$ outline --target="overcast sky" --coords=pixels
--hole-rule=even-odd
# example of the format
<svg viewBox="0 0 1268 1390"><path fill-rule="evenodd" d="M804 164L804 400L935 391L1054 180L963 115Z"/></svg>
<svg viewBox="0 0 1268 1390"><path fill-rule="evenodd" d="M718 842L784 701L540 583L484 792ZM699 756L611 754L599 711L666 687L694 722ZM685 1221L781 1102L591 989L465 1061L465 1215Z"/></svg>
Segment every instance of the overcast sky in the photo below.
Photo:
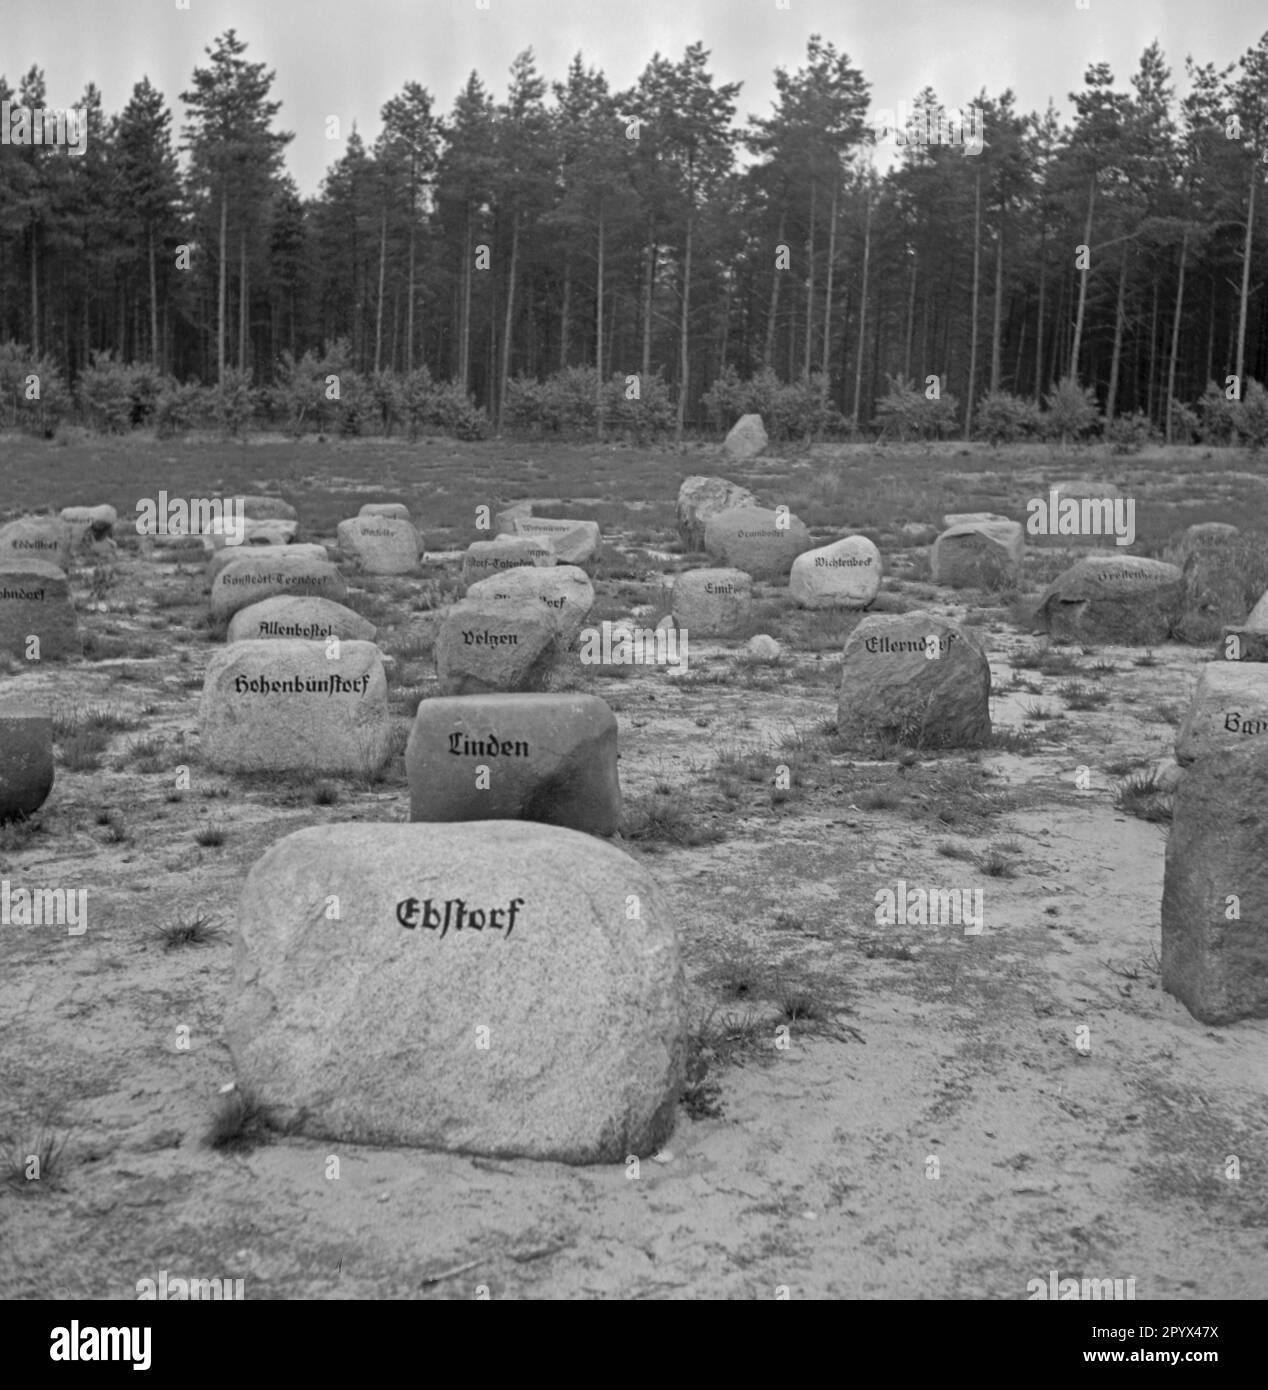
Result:
<svg viewBox="0 0 1268 1390"><path fill-rule="evenodd" d="M872 106L895 108L928 84L948 106L966 102L983 87L993 96L1011 85L1022 111L1042 110L1050 95L1064 114L1089 62L1108 61L1123 88L1145 46L1157 37L1183 93L1185 55L1226 66L1255 44L1268 26L1268 6L1249 0L1090 0L1086 11L1071 0L787 0L787 10L770 0L487 0L488 10L468 0L192 0L184 11L173 0L0 0L0 71L12 85L34 63L45 68L49 106L74 105L88 80L97 81L108 112L122 109L135 82L145 75L169 98L179 128L185 115L179 97L214 37L232 26L248 44L247 57L276 69L273 97L283 103L277 125L296 134L285 159L303 194L312 194L343 145L325 139L327 115L339 115L345 136L354 119L369 144L379 130L378 110L410 78L430 89L439 113L446 113L473 68L500 100L514 55L531 44L546 81L563 80L570 57L579 49L588 64L603 68L614 91L631 85L655 50L676 61L689 43L703 38L716 82L743 82L736 117L770 114L773 67L797 68L804 61L806 37L816 31L847 55L870 83Z"/></svg>

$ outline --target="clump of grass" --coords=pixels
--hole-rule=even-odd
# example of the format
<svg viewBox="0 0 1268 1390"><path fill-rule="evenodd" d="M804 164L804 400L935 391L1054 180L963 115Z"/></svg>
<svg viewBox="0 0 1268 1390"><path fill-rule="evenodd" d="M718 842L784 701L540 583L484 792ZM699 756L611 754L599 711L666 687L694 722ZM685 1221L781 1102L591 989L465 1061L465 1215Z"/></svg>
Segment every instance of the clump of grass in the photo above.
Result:
<svg viewBox="0 0 1268 1390"><path fill-rule="evenodd" d="M105 840L109 843L127 843L132 839L123 817L117 810L112 810L105 814L104 823L100 815L97 822L106 826Z"/></svg>
<svg viewBox="0 0 1268 1390"><path fill-rule="evenodd" d="M222 825L217 822L208 822L197 830L194 837L197 844L203 847L217 847L224 844L226 837L226 833Z"/></svg>
<svg viewBox="0 0 1268 1390"><path fill-rule="evenodd" d="M35 817L23 817L0 823L0 850L7 852L16 852L30 847L32 840L42 829L41 823Z"/></svg>
<svg viewBox="0 0 1268 1390"><path fill-rule="evenodd" d="M1017 874L1015 860L1023 854L1023 847L1014 837L992 844L979 860L979 865L985 874L995 877L1013 877Z"/></svg>
<svg viewBox="0 0 1268 1390"><path fill-rule="evenodd" d="M67 737L61 746L61 761L68 770L79 772L95 771L100 768L103 754L109 742L109 735L101 729L85 729Z"/></svg>
<svg viewBox="0 0 1268 1390"><path fill-rule="evenodd" d="M943 857L962 861L973 862L976 857L972 849L966 845L962 845L951 841L942 841L936 847L936 852Z"/></svg>
<svg viewBox="0 0 1268 1390"><path fill-rule="evenodd" d="M235 1086L223 1094L204 1140L208 1147L221 1152L247 1152L270 1141L271 1136L266 1114L262 1105L252 1093Z"/></svg>
<svg viewBox="0 0 1268 1390"><path fill-rule="evenodd" d="M69 1133L61 1135L46 1123L41 1125L24 1141L19 1139L10 1145L4 1175L6 1184L15 1190L29 1192L63 1186L65 1174L62 1160Z"/></svg>
<svg viewBox="0 0 1268 1390"><path fill-rule="evenodd" d="M1159 663L1159 659L1152 651L1148 651L1142 655L1133 658L1133 665L1139 668L1148 668L1157 666Z"/></svg>
<svg viewBox="0 0 1268 1390"><path fill-rule="evenodd" d="M341 798L340 788L335 784L326 780L321 780L314 785L311 792L313 802L317 805L327 806L337 804Z"/></svg>
<svg viewBox="0 0 1268 1390"><path fill-rule="evenodd" d="M1044 675L1059 675L1072 674L1078 671L1078 664L1072 653L1060 651L1048 646L1032 649L1028 652L1018 654L1011 658L1011 665L1016 669L1035 670Z"/></svg>
<svg viewBox="0 0 1268 1390"><path fill-rule="evenodd" d="M1128 777L1116 787L1113 800L1115 807L1124 813L1149 822L1163 823L1172 821L1173 797L1159 786L1154 771L1145 771Z"/></svg>
<svg viewBox="0 0 1268 1390"><path fill-rule="evenodd" d="M215 918L210 914L201 912L189 917L179 917L171 922L160 925L155 930L165 949L169 950L189 946L210 945L223 939L224 931Z"/></svg>
<svg viewBox="0 0 1268 1390"><path fill-rule="evenodd" d="M902 799L892 787L876 787L866 790L858 795L856 802L860 810L868 811L891 810L896 809L902 805Z"/></svg>
<svg viewBox="0 0 1268 1390"><path fill-rule="evenodd" d="M657 792L627 802L621 833L625 839L653 845L664 844L680 847L697 847L718 842L725 837L721 828L701 822L699 812L688 794L680 790L669 790L667 794Z"/></svg>
<svg viewBox="0 0 1268 1390"><path fill-rule="evenodd" d="M1166 702L1154 706L1152 712L1153 716L1162 722L1175 726L1180 724L1184 716L1184 711L1176 703Z"/></svg>
<svg viewBox="0 0 1268 1390"><path fill-rule="evenodd" d="M995 726L991 732L990 747L995 750L1004 751L1022 755L1034 752L1038 744L1038 733L1032 730L1020 729L1009 726Z"/></svg>
<svg viewBox="0 0 1268 1390"><path fill-rule="evenodd" d="M1068 708L1077 711L1088 711L1101 708L1109 702L1110 694L1108 690L1083 685L1077 682L1066 682L1058 688L1058 695L1065 701Z"/></svg>
<svg viewBox="0 0 1268 1390"><path fill-rule="evenodd" d="M130 766L137 772L143 774L155 774L163 771L164 759L160 756L165 741L158 735L134 741L116 762L116 769L122 770Z"/></svg>
<svg viewBox="0 0 1268 1390"><path fill-rule="evenodd" d="M1029 720L1042 721L1055 717L1054 712L1050 710L1039 702L1033 701L1026 703L1023 707L1023 711Z"/></svg>

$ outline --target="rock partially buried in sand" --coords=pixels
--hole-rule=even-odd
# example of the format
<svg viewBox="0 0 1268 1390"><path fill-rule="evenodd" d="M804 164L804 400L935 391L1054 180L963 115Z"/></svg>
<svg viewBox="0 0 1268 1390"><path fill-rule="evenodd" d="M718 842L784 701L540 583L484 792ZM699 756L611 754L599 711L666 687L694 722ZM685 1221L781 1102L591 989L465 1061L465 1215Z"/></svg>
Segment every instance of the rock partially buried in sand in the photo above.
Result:
<svg viewBox="0 0 1268 1390"><path fill-rule="evenodd" d="M1107 556L1082 560L1060 575L1041 597L1035 620L1054 640L1069 642L1109 642L1130 645L1152 645L1166 641L1179 621L1183 607L1185 584L1182 570L1165 562L1130 556Z"/></svg>
<svg viewBox="0 0 1268 1390"><path fill-rule="evenodd" d="M612 835L618 826L622 805L617 765L617 719L607 704L596 696L565 694L501 694L423 699L419 705L405 753L412 821L436 822L505 819L538 821L598 835Z"/></svg>
<svg viewBox="0 0 1268 1390"><path fill-rule="evenodd" d="M235 973L224 1029L241 1087L254 1093L274 1121L316 1139L580 1163L619 1163L658 1151L672 1131L685 1062L684 985L676 932L665 899L642 865L611 845L569 829L493 819L453 825L339 823L301 830L277 842L251 869L240 899Z"/></svg>
<svg viewBox="0 0 1268 1390"><path fill-rule="evenodd" d="M1253 739L1268 743L1268 669L1258 663L1211 662L1203 668L1191 703L1176 739L1176 759L1183 766L1220 748L1243 746Z"/></svg>
<svg viewBox="0 0 1268 1390"><path fill-rule="evenodd" d="M514 535L547 543L555 553L559 563L584 566L591 565L602 555L600 528L596 522L521 516L514 519Z"/></svg>
<svg viewBox="0 0 1268 1390"><path fill-rule="evenodd" d="M991 682L989 661L972 637L960 626L922 610L902 615L864 617L846 640L838 704L837 736L858 749L889 742L929 748L971 748L984 746L991 737L989 701Z"/></svg>
<svg viewBox="0 0 1268 1390"><path fill-rule="evenodd" d="M722 477L699 475L693 475L684 480L680 487L676 505L676 517L678 533L684 549L690 553L704 550L705 523L709 515L737 507L757 507L757 499L749 490Z"/></svg>
<svg viewBox="0 0 1268 1390"><path fill-rule="evenodd" d="M0 823L22 819L32 814L44 804L54 784L54 766L52 716L47 712L21 700L0 700Z"/></svg>
<svg viewBox="0 0 1268 1390"><path fill-rule="evenodd" d="M977 521L958 524L945 529L934 542L931 558L931 571L934 582L954 588L1000 589L1019 582L1023 570L1025 545L1023 528L1020 523L1005 519L1000 521Z"/></svg>
<svg viewBox="0 0 1268 1390"><path fill-rule="evenodd" d="M246 546L230 546L213 552L207 563L205 575L207 587L211 586L219 574L230 564L244 555L253 554ZM296 543L287 546L284 552L286 563L292 564L303 558L323 563L330 562L330 555L325 546L315 543Z"/></svg>
<svg viewBox="0 0 1268 1390"><path fill-rule="evenodd" d="M1268 1018L1268 842L1268 814L1263 791L1268 782L1268 738L1247 745L1215 751L1197 761L1182 779L1175 798L1167 848L1161 916L1161 973L1163 987L1203 1023L1221 1025L1248 1018Z"/></svg>
<svg viewBox="0 0 1268 1390"><path fill-rule="evenodd" d="M27 663L81 655L82 650L66 574L58 566L39 560L0 560L0 653L7 653Z"/></svg>

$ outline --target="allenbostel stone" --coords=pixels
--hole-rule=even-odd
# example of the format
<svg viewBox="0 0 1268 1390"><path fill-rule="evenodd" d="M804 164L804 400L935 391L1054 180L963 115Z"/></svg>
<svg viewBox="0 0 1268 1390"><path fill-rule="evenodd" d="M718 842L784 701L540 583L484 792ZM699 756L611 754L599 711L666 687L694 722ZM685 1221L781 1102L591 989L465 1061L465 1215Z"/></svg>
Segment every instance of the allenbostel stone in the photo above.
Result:
<svg viewBox="0 0 1268 1390"><path fill-rule="evenodd" d="M398 502L394 503L366 503L359 510L359 516L377 516L403 520L408 522L413 521L408 508L405 504Z"/></svg>
<svg viewBox="0 0 1268 1390"><path fill-rule="evenodd" d="M591 566L602 554L600 529L596 522L534 517L517 517L514 522L515 535L549 543L560 564Z"/></svg>
<svg viewBox="0 0 1268 1390"><path fill-rule="evenodd" d="M405 753L413 821L533 820L599 835L611 835L618 827L622 806L617 764L617 719L606 703L594 695L566 694L499 694L425 699L420 702Z"/></svg>
<svg viewBox="0 0 1268 1390"><path fill-rule="evenodd" d="M1244 746L1251 742L1268 742L1268 670L1260 663L1243 664L1215 661L1203 667L1190 705L1176 739L1176 759L1182 766L1221 748Z"/></svg>
<svg viewBox="0 0 1268 1390"><path fill-rule="evenodd" d="M1161 977L1163 987L1203 1023L1221 1025L1248 1018L1268 1018L1268 812L1263 790L1268 783L1268 738L1213 752L1199 759L1181 780L1173 805L1172 822L1167 841L1161 915Z"/></svg>
<svg viewBox="0 0 1268 1390"><path fill-rule="evenodd" d="M292 555L293 547L250 548L250 553L240 553L219 572L211 586L210 607L213 618L226 620L240 609L268 597L304 594L327 598L337 602L346 597L347 587L337 567L326 559Z"/></svg>
<svg viewBox="0 0 1268 1390"><path fill-rule="evenodd" d="M757 507L757 499L749 490L722 477L694 475L684 480L680 488L676 506L677 528L684 550L696 553L704 549L705 522L709 515L737 507Z"/></svg>
<svg viewBox="0 0 1268 1390"><path fill-rule="evenodd" d="M202 757L215 770L234 772L301 770L369 773L381 767L390 750L391 734L385 673L379 649L371 642L339 642L337 657L332 657L329 642L284 639L238 642L213 654L208 663L199 710Z"/></svg>
<svg viewBox="0 0 1268 1390"><path fill-rule="evenodd" d="M44 804L54 784L53 731L51 713L16 699L0 701L0 823L21 819L32 814Z"/></svg>
<svg viewBox="0 0 1268 1390"><path fill-rule="evenodd" d="M252 604L234 614L227 629L227 643L251 640L287 639L321 641L333 636L345 641L373 642L377 632L376 626L351 609L326 599L313 597L276 597Z"/></svg>
<svg viewBox="0 0 1268 1390"><path fill-rule="evenodd" d="M793 561L789 584L790 595L801 607L813 609L830 608L864 608L874 600L880 587L882 562L879 550L867 537L856 535L802 553Z"/></svg>
<svg viewBox="0 0 1268 1390"><path fill-rule="evenodd" d="M502 602L464 600L447 610L435 646L436 667L443 695L483 694L498 691L542 690L563 654L556 620L542 611L519 608Z"/></svg>
<svg viewBox="0 0 1268 1390"><path fill-rule="evenodd" d="M1025 539L1022 524L1005 519L1000 521L970 522L950 526L934 540L931 559L931 571L934 582L954 588L998 589L1007 587L1020 581L1024 562Z"/></svg>
<svg viewBox="0 0 1268 1390"><path fill-rule="evenodd" d="M740 569L756 578L773 579L787 575L796 556L811 548L811 540L805 525L794 515L764 508L736 507L708 515L705 524L705 549L727 566Z"/></svg>
<svg viewBox="0 0 1268 1390"><path fill-rule="evenodd" d="M240 1083L282 1127L337 1143L400 1145L493 1157L615 1164L659 1151L671 1133L685 1064L685 993L677 936L667 903L646 870L626 853L594 837L556 826L495 819L451 825L337 823L300 830L279 841L251 868L239 903L235 975L224 1029Z"/></svg>
<svg viewBox="0 0 1268 1390"><path fill-rule="evenodd" d="M1083 559L1061 574L1043 594L1036 612L1036 621L1054 640L1068 642L1108 642L1132 645L1153 645L1167 640L1181 617L1185 586L1182 570L1164 562L1135 556L1106 556Z"/></svg>
<svg viewBox="0 0 1268 1390"><path fill-rule="evenodd" d="M242 502L242 515L247 519L261 521L275 520L298 521L298 513L292 505L277 497L258 495L245 495L233 500Z"/></svg>
<svg viewBox="0 0 1268 1390"><path fill-rule="evenodd" d="M463 558L461 575L465 584L470 585L507 570L527 565L554 566L559 561L550 541L502 535L488 541L473 542L468 548Z"/></svg>
<svg viewBox="0 0 1268 1390"><path fill-rule="evenodd" d="M410 522L394 518L371 516L361 516L340 522L337 527L337 536L340 553L357 563L365 573L385 575L408 573L416 568L419 554L419 536Z"/></svg>
<svg viewBox="0 0 1268 1390"><path fill-rule="evenodd" d="M59 518L50 516L26 516L0 526L0 564L10 562L24 564L32 560L55 565L65 571L70 567L72 549L72 531L69 525Z"/></svg>
<svg viewBox="0 0 1268 1390"><path fill-rule="evenodd" d="M861 620L846 641L838 705L837 733L850 747L867 748L881 741L931 748L969 748L985 746L991 735L989 704L991 677L988 658L967 631L956 624L922 610L900 615L871 615Z"/></svg>
<svg viewBox="0 0 1268 1390"><path fill-rule="evenodd" d="M82 650L66 574L57 566L38 560L18 561L7 559L0 561L0 651L30 662L81 655Z"/></svg>
<svg viewBox="0 0 1268 1390"><path fill-rule="evenodd" d="M207 562L206 571L206 581L208 586L214 583L217 576L231 563L245 555L256 553L244 544L240 546L228 546L213 552ZM317 543L295 543L286 547L284 553L286 562L293 563L302 558L323 562L330 562L330 555L325 546Z"/></svg>
<svg viewBox="0 0 1268 1390"><path fill-rule="evenodd" d="M595 591L585 571L578 566L562 565L539 567L529 565L510 570L472 584L467 591L467 599L482 604L507 605L519 611L544 612L556 625L561 646L566 649L575 641L595 601Z"/></svg>
<svg viewBox="0 0 1268 1390"><path fill-rule="evenodd" d="M675 625L694 638L725 636L750 615L752 601L752 577L741 570L730 568L708 568L683 572L675 576L669 598L670 608Z"/></svg>
<svg viewBox="0 0 1268 1390"><path fill-rule="evenodd" d="M768 444L768 437L760 414L751 413L741 416L729 432L724 443L724 449L728 457L739 460L747 459L761 454Z"/></svg>
<svg viewBox="0 0 1268 1390"><path fill-rule="evenodd" d="M69 528L72 548L76 550L88 539L98 542L111 538L118 520L116 508L107 504L94 506L72 506L62 508L58 516Z"/></svg>

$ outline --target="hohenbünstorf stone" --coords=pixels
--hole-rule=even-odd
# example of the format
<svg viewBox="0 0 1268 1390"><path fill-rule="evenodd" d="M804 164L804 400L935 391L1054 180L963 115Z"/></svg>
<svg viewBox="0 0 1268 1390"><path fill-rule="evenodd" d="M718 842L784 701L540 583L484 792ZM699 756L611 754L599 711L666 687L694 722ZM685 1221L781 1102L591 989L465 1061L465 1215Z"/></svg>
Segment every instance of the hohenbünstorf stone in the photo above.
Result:
<svg viewBox="0 0 1268 1390"><path fill-rule="evenodd" d="M617 719L607 704L594 695L562 694L500 694L424 699L419 705L405 754L413 821L534 820L600 835L614 833L622 813L617 764Z"/></svg>
<svg viewBox="0 0 1268 1390"><path fill-rule="evenodd" d="M478 603L505 604L522 611L543 612L555 622L562 647L567 648L575 641L595 601L595 591L585 571L578 566L560 565L545 567L525 565L473 583L467 590L467 599Z"/></svg>
<svg viewBox="0 0 1268 1390"><path fill-rule="evenodd" d="M330 642L267 639L238 642L212 655L207 667L199 710L202 754L208 767L231 772L299 770L370 773L382 766L390 749L391 735L385 674L379 650L372 642L338 642L338 657L332 657Z"/></svg>
<svg viewBox="0 0 1268 1390"><path fill-rule="evenodd" d="M750 615L752 599L752 578L741 570L728 568L713 568L685 571L675 576L670 597L670 607L675 626L687 631L690 637L703 638L726 635Z"/></svg>
<svg viewBox="0 0 1268 1390"><path fill-rule="evenodd" d="M1183 766L1220 748L1243 746L1252 741L1268 743L1268 669L1261 663L1241 664L1216 660L1203 667L1191 703L1176 739L1176 759Z"/></svg>
<svg viewBox="0 0 1268 1390"><path fill-rule="evenodd" d="M227 632L227 643L249 640L287 639L321 641L333 636L345 641L374 641L377 631L376 626L354 611L340 604L322 598L297 596L265 599L240 610L230 620Z"/></svg>
<svg viewBox="0 0 1268 1390"><path fill-rule="evenodd" d="M485 694L500 691L543 690L563 653L557 622L543 611L515 607L503 602L464 600L448 609L435 644L435 660L441 695Z"/></svg>
<svg viewBox="0 0 1268 1390"><path fill-rule="evenodd" d="M408 573L417 566L419 551L419 535L409 521L379 516L360 516L339 522L337 529L338 546L343 555L355 561L365 573L384 575Z"/></svg>
<svg viewBox="0 0 1268 1390"><path fill-rule="evenodd" d="M615 1164L657 1152L671 1133L684 1067L684 986L676 934L667 903L644 868L613 845L562 827L498 820L459 824L335 824L303 829L279 841L251 868L239 903L236 967L225 1031L240 1085L286 1128L333 1142L412 1146L495 1157Z"/></svg>
<svg viewBox="0 0 1268 1390"><path fill-rule="evenodd" d="M1025 544L1023 528L1020 523L1005 519L1000 521L970 522L951 526L942 532L933 543L931 569L934 582L954 588L1000 589L1017 582L1022 574Z"/></svg>
<svg viewBox="0 0 1268 1390"><path fill-rule="evenodd" d="M787 575L796 557L812 547L809 534L803 523L794 515L761 508L737 507L707 515L705 526L705 549L728 567L738 568L756 578L773 579Z"/></svg>
<svg viewBox="0 0 1268 1390"><path fill-rule="evenodd" d="M722 477L694 475L684 480L680 488L676 506L677 529L685 551L698 552L704 549L705 521L710 514L738 507L757 507L757 499L749 490Z"/></svg>
<svg viewBox="0 0 1268 1390"><path fill-rule="evenodd" d="M789 583L790 595L801 607L813 609L828 608L864 608L874 600L880 585L882 565L880 551L867 537L856 535L802 553L793 561Z"/></svg>
<svg viewBox="0 0 1268 1390"><path fill-rule="evenodd" d="M761 454L768 444L768 438L760 414L751 413L742 416L731 428L724 443L724 449L728 457L739 460L747 459Z"/></svg>
<svg viewBox="0 0 1268 1390"><path fill-rule="evenodd" d="M991 676L988 658L963 628L928 612L917 611L901 615L871 615L859 622L845 643L837 722L838 735L852 747L867 747L879 741L933 748L981 747L989 740L991 729L989 703Z"/></svg>
<svg viewBox="0 0 1268 1390"><path fill-rule="evenodd" d="M1268 782L1268 738L1216 751L1199 759L1181 780L1175 799L1166 849L1161 918L1161 975L1163 987L1203 1023L1220 1025L1246 1018L1268 1018L1268 854L1268 814L1263 791Z"/></svg>
<svg viewBox="0 0 1268 1390"><path fill-rule="evenodd" d="M346 596L347 587L337 567L328 560L291 554L293 547L267 547L240 554L220 571L211 585L210 607L213 618L227 619L240 609L268 597L303 594L323 597L338 602Z"/></svg>
<svg viewBox="0 0 1268 1390"><path fill-rule="evenodd" d="M66 574L58 566L39 560L15 561L0 561L0 651L29 662L81 655L81 647Z"/></svg>
<svg viewBox="0 0 1268 1390"><path fill-rule="evenodd" d="M1106 556L1083 559L1061 574L1041 597L1035 620L1054 640L1068 642L1100 641L1134 645L1148 645L1166 641L1180 617L1184 600L1185 580L1180 568L1157 560L1131 556Z"/></svg>
<svg viewBox="0 0 1268 1390"><path fill-rule="evenodd" d="M24 818L40 808L48 797L54 783L54 766L52 717L48 712L18 700L0 701L0 823Z"/></svg>

